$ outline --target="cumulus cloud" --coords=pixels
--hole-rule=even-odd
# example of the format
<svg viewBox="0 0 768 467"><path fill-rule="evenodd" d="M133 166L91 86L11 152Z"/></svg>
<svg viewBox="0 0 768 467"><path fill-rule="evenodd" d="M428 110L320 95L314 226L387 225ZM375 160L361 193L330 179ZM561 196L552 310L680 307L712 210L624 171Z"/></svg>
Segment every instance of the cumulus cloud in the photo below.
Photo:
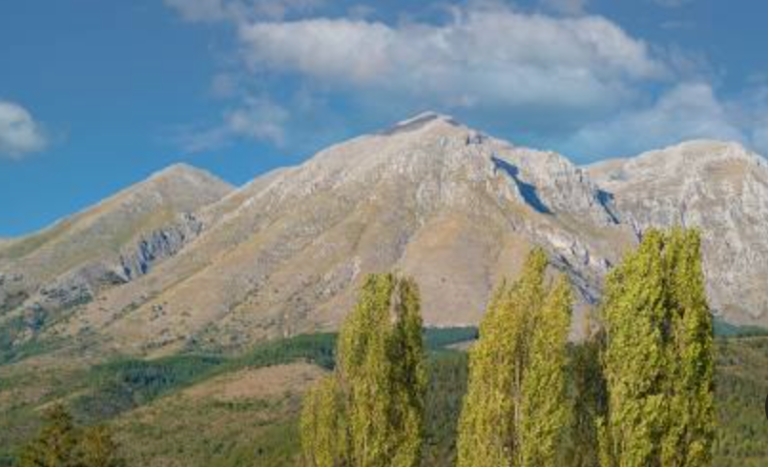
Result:
<svg viewBox="0 0 768 467"><path fill-rule="evenodd" d="M288 122L290 115L286 109L267 98L261 97L257 98L249 97L241 106L225 111L220 122L211 128L200 130L184 129L178 137L186 151L197 152L221 148L231 142L233 138L244 138L256 141L267 142L280 147L285 141L285 133L284 126Z"/></svg>
<svg viewBox="0 0 768 467"><path fill-rule="evenodd" d="M557 18L535 14L524 14L499 6L492 8L473 8L457 10L454 18L446 24L409 23L393 26L384 23L364 20L315 18L288 22L254 22L240 28L240 37L247 50L247 58L255 69L286 73L294 73L336 88L366 90L403 97L416 98L445 107L501 106L506 107L544 107L592 112L613 108L632 94L632 82L661 79L666 73L664 65L652 57L645 43L631 37L615 24L601 17Z"/></svg>
<svg viewBox="0 0 768 467"><path fill-rule="evenodd" d="M16 103L0 100L0 157L4 156L13 159L18 159L30 153L44 149L47 144L46 136L41 124L35 121L29 111Z"/></svg>
<svg viewBox="0 0 768 467"><path fill-rule="evenodd" d="M749 135L739 128L735 117L725 104L719 101L709 83L682 83L662 95L653 105L639 110L626 112L608 121L588 125L576 133L568 145L582 153L594 156L621 155L630 155L641 152L649 148L666 146L686 140L704 138L740 141L750 143Z"/></svg>
<svg viewBox="0 0 768 467"><path fill-rule="evenodd" d="M220 74L212 85L215 95L228 100L244 99L225 113L219 125L188 140L188 147L198 150L221 145L238 136L280 145L296 141L304 117L310 115L315 134L331 120L340 125L329 106L321 117L295 95L340 101L344 110L364 108L369 121L383 116L401 118L414 108L434 108L472 118L492 130L513 131L527 143L553 145L568 153L587 158L634 153L692 138L718 138L744 142L768 152L768 100L757 106L754 93L739 100L719 98L700 60L672 47L653 46L631 35L609 19L584 13L589 0L538 0L542 10L558 14L531 13L497 0L475 0L449 6L447 19L379 21L367 11L332 17L308 15L323 5L324 0L277 0L271 3L248 0L164 0L190 21L226 21L236 27L243 66L233 74ZM264 96L279 81L281 100L251 99L255 89ZM687 0L652 0L667 6L679 6Z"/></svg>

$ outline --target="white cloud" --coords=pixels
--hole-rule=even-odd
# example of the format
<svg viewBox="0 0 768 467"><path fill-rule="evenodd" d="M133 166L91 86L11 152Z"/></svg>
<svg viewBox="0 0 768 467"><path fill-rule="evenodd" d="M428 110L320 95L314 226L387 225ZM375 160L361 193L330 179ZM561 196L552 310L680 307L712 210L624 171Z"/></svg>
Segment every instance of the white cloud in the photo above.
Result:
<svg viewBox="0 0 768 467"><path fill-rule="evenodd" d="M645 43L631 37L615 24L601 17L557 18L541 15L519 13L505 7L456 9L453 20L444 24L409 23L396 26L365 20L315 18L288 22L254 22L241 26L240 35L253 69L297 74L336 89L381 92L397 97L417 98L442 107L468 107L479 106L531 108L542 107L590 112L612 109L632 96L633 82L661 79L666 73L664 65L652 57Z"/></svg>
<svg viewBox="0 0 768 467"><path fill-rule="evenodd" d="M30 153L42 150L46 147L47 141L45 133L41 125L35 121L29 111L17 104L7 101L0 100L0 157L4 156L14 159L18 159Z"/></svg>
<svg viewBox="0 0 768 467"><path fill-rule="evenodd" d="M303 106L299 103L341 99L346 109L362 106L373 121L383 115L405 116L409 109L430 107L477 117L475 121L504 132L512 130L533 143L547 141L571 154L592 158L609 155L627 155L693 138L735 139L768 153L768 90L757 104L755 91L740 99L719 99L707 74L706 61L672 47L651 47L606 18L584 14L588 0L538 0L541 6L560 15L530 14L497 0L472 0L446 10L453 13L447 21L420 21L412 18L396 23L376 21L367 10L344 17L304 17L322 4L324 0L279 0L270 3L245 0L164 0L190 21L227 21L237 29L244 67L215 78L212 88L219 98L243 101L224 114L219 125L186 139L188 149L199 150L221 146L238 137L279 144L295 143L308 126L316 136L333 120L335 125L345 127L331 105ZM277 81L290 76L288 88L279 87L284 100L252 99L249 95L265 95ZM669 6L681 5L685 0L654 0Z"/></svg>
<svg viewBox="0 0 768 467"><path fill-rule="evenodd" d="M288 111L282 107L266 99L250 99L244 106L229 112L225 115L225 125L234 134L258 140L268 141L278 145L284 143L284 125L289 117Z"/></svg>
<svg viewBox="0 0 768 467"><path fill-rule="evenodd" d="M286 109L266 98L257 98L249 97L241 106L226 111L223 115L220 123L213 127L202 131L187 129L183 131L179 138L185 149L190 152L197 152L220 148L227 145L234 138L243 138L270 143L280 147L285 141L285 127L291 115Z"/></svg>
<svg viewBox="0 0 768 467"><path fill-rule="evenodd" d="M576 133L567 146L575 148L582 154L597 157L635 154L651 148L671 145L685 140L703 138L739 141L749 143L751 138L738 126L735 117L726 105L719 101L710 86L705 83L684 83L672 89L663 95L652 105L644 109L626 112L611 120L588 125Z"/></svg>

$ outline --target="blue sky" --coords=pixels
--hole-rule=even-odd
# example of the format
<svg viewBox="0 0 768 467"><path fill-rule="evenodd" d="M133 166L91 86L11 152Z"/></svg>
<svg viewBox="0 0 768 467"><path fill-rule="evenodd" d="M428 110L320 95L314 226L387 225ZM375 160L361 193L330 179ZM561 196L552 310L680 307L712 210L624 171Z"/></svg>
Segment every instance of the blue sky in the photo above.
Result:
<svg viewBox="0 0 768 467"><path fill-rule="evenodd" d="M0 5L0 237L25 234L87 206L174 162L188 162L238 185L273 167L299 163L327 144L377 129L427 109L448 113L470 125L520 144L561 151L580 164L611 156L628 155L691 138L733 139L768 155L768 56L763 50L768 38L764 25L768 6L753 0L577 0L461 1L235 0L9 0Z"/></svg>

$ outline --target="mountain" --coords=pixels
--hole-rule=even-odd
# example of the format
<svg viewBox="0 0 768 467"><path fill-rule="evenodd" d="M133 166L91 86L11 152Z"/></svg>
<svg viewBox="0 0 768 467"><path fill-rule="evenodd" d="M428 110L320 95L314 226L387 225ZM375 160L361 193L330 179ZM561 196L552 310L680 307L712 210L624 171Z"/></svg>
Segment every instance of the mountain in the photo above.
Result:
<svg viewBox="0 0 768 467"><path fill-rule="evenodd" d="M668 148L643 154L634 158L601 162L588 168L589 175L605 190L611 193L622 221L640 232L650 227L679 225L699 228L703 235L704 264L711 301L718 313L737 324L768 324L768 292L765 287L768 274L768 166L765 159L737 144L712 141L692 141Z"/></svg>
<svg viewBox="0 0 768 467"><path fill-rule="evenodd" d="M478 323L491 288L504 276L515 276L527 251L536 244L546 248L555 268L571 276L579 298L573 336L578 337L585 312L598 300L604 275L651 225L699 225L705 233L706 264L712 300L718 314L736 323L768 324L768 295L757 288L763 270L755 267L768 245L758 234L766 225L763 190L768 176L763 160L734 144L695 142L630 158L580 168L559 154L525 148L484 135L446 116L427 112L376 134L365 135L328 148L301 165L271 172L236 190L188 167L174 168L44 232L0 245L1 270L0 303L8 316L27 316L14 340L35 339L41 342L67 342L75 338L81 346L120 353L159 355L192 348L237 349L260 340L337 327L354 301L356 289L367 272L394 270L415 276L421 287L425 322L438 327ZM88 284L87 293L51 303L73 276ZM41 323L29 317L30 310L57 308L67 310L57 319ZM19 294L11 285L20 276L36 292ZM161 196L156 185L177 186ZM98 222L102 215L116 220Z"/></svg>
<svg viewBox="0 0 768 467"><path fill-rule="evenodd" d="M489 291L503 275L514 275L524 255L533 244L544 244L551 252L556 266L572 275L585 303L591 303L599 293L599 279L623 248L633 242L632 232L616 222L602 194L581 169L557 154L519 148L481 134L442 115L424 114L378 134L364 136L329 148L302 165L262 177L204 210L200 217L216 223L180 253L157 267L155 272L108 292L83 308L78 320L59 332L74 334L87 327L124 352L169 351L191 345L240 346L256 340L336 327L354 300L354 294L365 273L394 269L416 276L422 290L426 323L441 326L475 323L480 319Z"/></svg>
<svg viewBox="0 0 768 467"><path fill-rule="evenodd" d="M0 327L21 317L33 328L40 328L60 310L77 308L111 287L119 286L149 272L156 264L173 255L202 231L204 224L193 213L231 192L234 188L210 174L186 165L174 165L84 211L61 220L52 226L32 235L0 243Z"/></svg>

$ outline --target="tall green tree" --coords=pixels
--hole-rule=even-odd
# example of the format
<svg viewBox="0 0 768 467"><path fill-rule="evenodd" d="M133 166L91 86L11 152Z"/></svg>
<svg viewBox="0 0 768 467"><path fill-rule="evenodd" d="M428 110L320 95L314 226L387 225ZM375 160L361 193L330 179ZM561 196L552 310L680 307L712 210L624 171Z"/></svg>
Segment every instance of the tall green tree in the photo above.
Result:
<svg viewBox="0 0 768 467"><path fill-rule="evenodd" d="M301 439L304 463L308 467L340 467L348 465L347 428L345 424L345 412L343 395L339 387L337 378L330 376L322 379L305 393L300 423Z"/></svg>
<svg viewBox="0 0 768 467"><path fill-rule="evenodd" d="M339 337L338 356L338 372L348 400L347 409L352 465L370 467L385 466L390 459L395 448L397 434L391 418L394 388L392 384L393 364L389 359L392 295L396 279L391 275L372 275L365 281L359 302L350 317L345 321Z"/></svg>
<svg viewBox="0 0 768 467"><path fill-rule="evenodd" d="M647 233L637 250L629 255L608 279L603 313L606 339L603 362L609 397L608 416L602 421L601 436L602 466L711 466L711 451L714 432L712 323L706 299L700 256L700 241L698 232L676 229L668 233L652 230Z"/></svg>
<svg viewBox="0 0 768 467"><path fill-rule="evenodd" d="M569 460L568 464L573 467L598 467L600 463L600 449L598 425L598 421L606 415L607 407L607 392L600 357L604 342L604 334L596 327L588 314L584 333L585 339L581 342L574 344L569 367L571 379L571 401L573 408L573 415L569 437L568 449L566 455Z"/></svg>
<svg viewBox="0 0 768 467"><path fill-rule="evenodd" d="M389 359L392 364L392 419L397 431L396 448L390 465L403 467L420 465L424 435L425 398L428 383L423 340L423 323L420 311L420 299L417 285L412 278L397 279L394 294L394 309L396 321L390 338Z"/></svg>
<svg viewBox="0 0 768 467"><path fill-rule="evenodd" d="M705 283L701 261L701 241L698 231L675 228L668 234L666 248L667 252L670 312L669 339L670 366L667 392L670 396L669 422L663 442L662 465L691 467L711 465L715 428L713 321L706 298Z"/></svg>
<svg viewBox="0 0 768 467"><path fill-rule="evenodd" d="M458 467L499 467L533 465L556 465L556 445L567 419L565 399L565 347L570 319L571 299L567 283L561 280L554 289L548 291L545 285L545 273L548 261L544 250L536 249L527 258L521 277L512 285L503 281L492 298L480 327L480 337L471 350L468 387L459 424L458 455ZM544 393L533 394L549 384ZM552 333L546 332L550 325Z"/></svg>
<svg viewBox="0 0 768 467"><path fill-rule="evenodd" d="M532 328L530 336L529 358L523 384L521 407L522 418L521 425L520 447L523 466L554 466L563 464L558 457L571 413L567 396L567 343L570 327L572 297L570 287L565 278L561 276L539 313L532 317Z"/></svg>
<svg viewBox="0 0 768 467"><path fill-rule="evenodd" d="M305 454L311 449L312 443L323 443L337 427L344 427L343 453L337 446L324 444L321 451L333 453L322 459L306 454L317 466L334 465L348 465L358 467L377 467L382 466L413 467L419 465L423 443L424 401L427 383L418 290L415 281L390 274L376 274L368 277L363 285L358 303L343 325L339 336L337 365L333 377L333 390L321 387L307 396L301 425L309 434L303 437ZM332 401L339 401L340 407L331 408Z"/></svg>
<svg viewBox="0 0 768 467"><path fill-rule="evenodd" d="M663 432L666 407L663 391L667 359L661 325L666 314L663 251L663 237L660 232L650 231L637 250L626 257L621 265L610 274L606 286L604 312L607 346L603 357L606 381L609 392L609 414L601 429L601 454L603 466L657 466L660 458L660 438Z"/></svg>

